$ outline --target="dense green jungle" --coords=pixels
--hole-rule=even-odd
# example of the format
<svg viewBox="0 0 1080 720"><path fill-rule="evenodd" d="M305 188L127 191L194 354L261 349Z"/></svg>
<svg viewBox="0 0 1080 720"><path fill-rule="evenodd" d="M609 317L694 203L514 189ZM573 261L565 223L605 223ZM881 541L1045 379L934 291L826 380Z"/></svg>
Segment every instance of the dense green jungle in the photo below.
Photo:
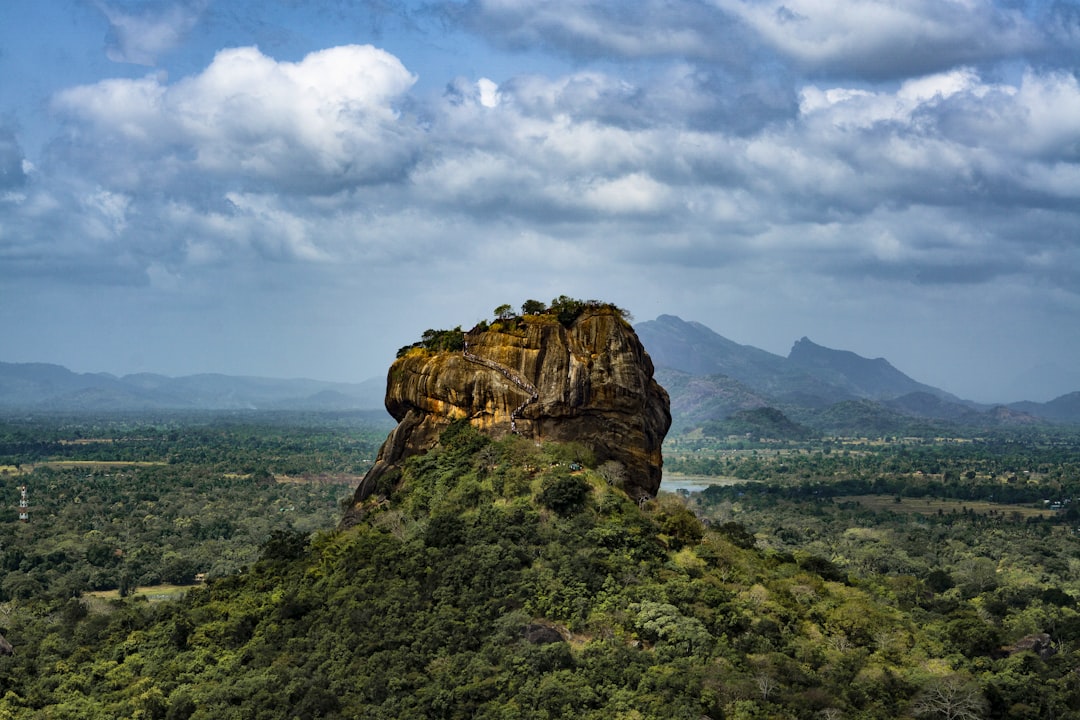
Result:
<svg viewBox="0 0 1080 720"><path fill-rule="evenodd" d="M341 529L342 510L392 424L376 414L255 413L82 416L41 415L0 417L0 632L14 652L0 655L0 718L740 718L1080 718L1080 499L1080 434L1048 428L964 437L816 438L776 442L682 434L665 444L665 480L659 498L637 505L620 490L620 472L577 446L488 439L465 425L451 425L434 451L407 461L400 486L388 497L370 498L358 523ZM18 521L22 486L27 488L29 522Z"/></svg>

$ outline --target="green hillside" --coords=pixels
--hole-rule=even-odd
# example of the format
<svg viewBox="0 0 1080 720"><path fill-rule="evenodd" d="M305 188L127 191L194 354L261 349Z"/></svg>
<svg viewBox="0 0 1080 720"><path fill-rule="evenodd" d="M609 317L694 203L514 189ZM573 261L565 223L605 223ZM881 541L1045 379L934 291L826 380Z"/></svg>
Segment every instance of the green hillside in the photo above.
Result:
<svg viewBox="0 0 1080 720"><path fill-rule="evenodd" d="M495 442L455 424L434 451L407 461L399 488L389 497L371 498L355 526L311 535L278 529L263 546L260 560L242 572L218 578L170 603L130 599L95 605L74 598L0 605L0 630L16 647L15 656L0 657L0 718L636 718L718 718L1078 717L1080 687L1075 681L1080 620L1073 595L1034 584L1005 632L991 602L1020 602L975 568L997 594L980 601L987 587L855 571L819 554L762 544L750 528L727 519L705 528L679 496L665 495L638 508L616 487L620 477L573 445L538 445L513 437ZM1006 641L1026 632L1053 632L1054 647L1003 648Z"/></svg>
<svg viewBox="0 0 1080 720"><path fill-rule="evenodd" d="M814 436L814 432L808 428L792 421L780 410L770 407L764 407L747 410L740 410L724 420L709 421L702 426L702 433L707 437L722 438L732 436L743 436L754 439L764 438L782 440L807 440Z"/></svg>

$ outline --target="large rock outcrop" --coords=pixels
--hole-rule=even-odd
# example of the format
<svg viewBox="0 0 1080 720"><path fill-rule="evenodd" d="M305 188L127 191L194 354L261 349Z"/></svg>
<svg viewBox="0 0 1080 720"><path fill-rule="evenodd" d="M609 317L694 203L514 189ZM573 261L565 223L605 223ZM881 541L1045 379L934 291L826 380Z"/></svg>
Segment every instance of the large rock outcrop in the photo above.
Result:
<svg viewBox="0 0 1080 720"><path fill-rule="evenodd" d="M396 359L388 372L385 406L398 423L381 448L376 462L358 487L354 499L357 506L393 478L393 471L409 456L431 450L443 430L454 421L464 419L493 438L513 433L539 441L575 441L592 449L598 462L615 461L625 466L625 488L632 497L654 496L661 483L661 444L671 422L668 393L653 379L653 364L629 323L611 306L588 308L567 327L551 315L527 315L496 329L467 331L463 350L432 352L419 348Z"/></svg>

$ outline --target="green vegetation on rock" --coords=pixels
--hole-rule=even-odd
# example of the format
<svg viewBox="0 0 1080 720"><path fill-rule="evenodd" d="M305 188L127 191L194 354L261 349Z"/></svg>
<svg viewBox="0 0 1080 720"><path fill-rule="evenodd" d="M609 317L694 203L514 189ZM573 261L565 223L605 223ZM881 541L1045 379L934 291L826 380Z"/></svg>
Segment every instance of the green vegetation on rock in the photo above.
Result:
<svg viewBox="0 0 1080 720"><path fill-rule="evenodd" d="M515 314L511 304L504 304L495 308L493 321L482 320L470 332L480 332L492 329L514 331L522 322L525 316L537 321L548 317L569 328L584 312L591 310L612 310L628 323L632 318L629 312L613 304L594 300L581 300L562 295L547 304L537 300L526 300L522 305L520 315ZM399 348L396 357L400 358L412 351L421 350L431 352L461 352L465 345L465 332L458 326L449 330L427 329L418 342Z"/></svg>

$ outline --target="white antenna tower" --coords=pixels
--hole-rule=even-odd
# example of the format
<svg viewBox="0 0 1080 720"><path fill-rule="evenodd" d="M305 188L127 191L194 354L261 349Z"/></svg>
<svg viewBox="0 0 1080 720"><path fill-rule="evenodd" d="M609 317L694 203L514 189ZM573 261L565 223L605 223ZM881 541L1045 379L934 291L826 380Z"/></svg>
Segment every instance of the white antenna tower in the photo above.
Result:
<svg viewBox="0 0 1080 720"><path fill-rule="evenodd" d="M20 488L21 496L19 506L19 520L23 522L29 522L29 514L28 493L26 485L22 485Z"/></svg>

